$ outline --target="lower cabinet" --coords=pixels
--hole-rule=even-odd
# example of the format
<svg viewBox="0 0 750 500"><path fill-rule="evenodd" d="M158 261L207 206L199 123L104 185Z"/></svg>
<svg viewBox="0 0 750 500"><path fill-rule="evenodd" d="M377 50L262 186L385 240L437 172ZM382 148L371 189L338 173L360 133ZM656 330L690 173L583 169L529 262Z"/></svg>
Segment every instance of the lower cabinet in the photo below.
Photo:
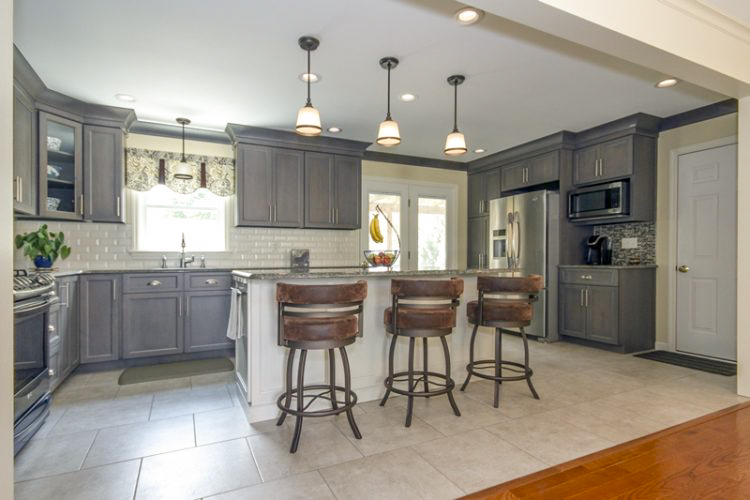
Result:
<svg viewBox="0 0 750 500"><path fill-rule="evenodd" d="M124 294L123 299L123 326L122 330L123 358L132 358L183 353L183 292L156 292L154 293L142 293Z"/></svg>
<svg viewBox="0 0 750 500"><path fill-rule="evenodd" d="M80 315L80 363L91 363L116 360L120 358L121 310L121 300L122 280L120 274L93 274L82 276L79 283Z"/></svg>
<svg viewBox="0 0 750 500"><path fill-rule="evenodd" d="M655 336L655 268L641 266L614 268L583 266L561 266L559 292L559 331L560 335L582 339L596 343L610 345L622 352L632 352L654 348Z"/></svg>
<svg viewBox="0 0 750 500"><path fill-rule="evenodd" d="M489 245L488 239L488 231L489 217L479 217L469 218L468 223L468 232L467 267L471 269L480 269L489 267L488 249Z"/></svg>
<svg viewBox="0 0 750 500"><path fill-rule="evenodd" d="M79 312L78 287L78 276L62 278L58 280L58 295L60 299L59 330L62 343L61 354L61 377L64 379L73 372L80 362Z"/></svg>
<svg viewBox="0 0 750 500"><path fill-rule="evenodd" d="M184 324L185 352L193 352L229 348L234 344L226 335L231 301L231 292L227 290L218 290L216 291L205 291L189 292L185 293L186 313Z"/></svg>

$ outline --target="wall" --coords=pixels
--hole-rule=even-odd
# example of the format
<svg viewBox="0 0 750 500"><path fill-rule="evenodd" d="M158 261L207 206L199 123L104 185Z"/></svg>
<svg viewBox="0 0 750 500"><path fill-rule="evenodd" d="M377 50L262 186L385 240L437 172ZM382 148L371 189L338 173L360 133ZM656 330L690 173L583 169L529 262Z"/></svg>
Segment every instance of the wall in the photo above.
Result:
<svg viewBox="0 0 750 500"><path fill-rule="evenodd" d="M737 299L738 309L737 319L738 339L737 354L738 364L737 390L742 396L750 397L750 310L747 306L750 302L750 266L747 257L750 253L750 97L746 97L739 100L739 110L737 134L738 138L738 216L737 220L738 228Z"/></svg>
<svg viewBox="0 0 750 500"><path fill-rule="evenodd" d="M13 446L12 441L13 419L13 342L12 327L13 323L12 304L12 234L8 229L12 226L13 214L11 191L12 179L12 117L13 31L12 20L13 0L0 0L0 187L0 227L7 228L0 232L0 324L5 325L0 336L0 499L13 499Z"/></svg>
<svg viewBox="0 0 750 500"><path fill-rule="evenodd" d="M675 221L670 219L670 206L672 202L670 190L670 159L672 152L681 148L697 145L724 138L737 136L737 114L732 114L662 132L658 140L657 189L656 242L657 281L656 286L656 341L666 343L668 340L668 319L671 312L668 305L669 285L669 277L673 270L669 268L669 241L670 235L675 229Z"/></svg>
<svg viewBox="0 0 750 500"><path fill-rule="evenodd" d="M457 216L458 226L457 236L458 240L457 251L457 267L462 268L466 266L467 258L467 246L468 238L466 225L468 216L467 211L467 198L468 194L467 173L463 171L388 163L364 160L362 164L362 177L376 177L417 182L451 184L457 186L458 196L458 211Z"/></svg>

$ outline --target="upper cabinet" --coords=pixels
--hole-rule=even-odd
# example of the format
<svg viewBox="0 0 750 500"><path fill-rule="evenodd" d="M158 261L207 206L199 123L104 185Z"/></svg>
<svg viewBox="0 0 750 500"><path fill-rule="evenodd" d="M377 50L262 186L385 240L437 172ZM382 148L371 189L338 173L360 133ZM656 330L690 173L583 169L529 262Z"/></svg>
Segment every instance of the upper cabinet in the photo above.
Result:
<svg viewBox="0 0 750 500"><path fill-rule="evenodd" d="M245 144L240 144L237 148L236 158L237 174L237 211L236 226L288 227L301 227L303 222L303 204L304 154L300 151Z"/></svg>
<svg viewBox="0 0 750 500"><path fill-rule="evenodd" d="M229 124L226 129L236 148L237 184L237 213L236 224L240 226L342 229L358 229L361 225L361 158L368 143L323 137L310 138L283 131Z"/></svg>
<svg viewBox="0 0 750 500"><path fill-rule="evenodd" d="M15 211L22 214L35 215L37 210L36 199L36 189L37 169L36 165L37 149L37 114L32 99L18 84L14 84L13 121L13 198Z"/></svg>
<svg viewBox="0 0 750 500"><path fill-rule="evenodd" d="M574 156L573 182L577 185L596 183L627 177L633 174L634 146L634 136L627 136L580 149L575 151Z"/></svg>
<svg viewBox="0 0 750 500"><path fill-rule="evenodd" d="M136 118L132 109L89 104L48 89L16 48L14 55L14 207L17 213L51 219L76 220L88 220L100 222L124 222L124 133Z"/></svg>
<svg viewBox="0 0 750 500"><path fill-rule="evenodd" d="M498 167L489 170L468 174L468 211L469 217L481 217L489 214L489 201L501 197L501 171Z"/></svg>
<svg viewBox="0 0 750 500"><path fill-rule="evenodd" d="M120 128L89 125L83 125L83 132L84 137L83 146L83 156L84 164L83 168L84 218L99 222L124 222L124 133Z"/></svg>
<svg viewBox="0 0 750 500"><path fill-rule="evenodd" d="M79 220L83 219L82 160L82 125L72 120L44 112L39 112L39 213L41 217Z"/></svg>
<svg viewBox="0 0 750 500"><path fill-rule="evenodd" d="M502 167L502 191L512 191L557 181L559 180L559 151L553 151L551 152L534 156L528 159L521 160Z"/></svg>

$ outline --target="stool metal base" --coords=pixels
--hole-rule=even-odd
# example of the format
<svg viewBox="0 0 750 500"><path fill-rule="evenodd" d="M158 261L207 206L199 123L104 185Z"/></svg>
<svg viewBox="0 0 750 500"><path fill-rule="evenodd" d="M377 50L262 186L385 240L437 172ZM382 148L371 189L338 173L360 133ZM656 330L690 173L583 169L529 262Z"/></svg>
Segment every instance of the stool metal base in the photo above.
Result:
<svg viewBox="0 0 750 500"><path fill-rule="evenodd" d="M395 373L393 371L395 347L398 335L392 335L389 353L389 375L384 381L386 392L379 406L385 406L391 392L409 397L408 398L405 426L410 427L413 414L413 397L429 397L447 394L449 401L455 415L462 416L456 403L452 392L456 384L450 375L450 356L445 336L440 336L445 358L446 374L430 371L428 369L427 338L423 338L423 370L414 370L414 351L415 337L409 337L409 355L408 370ZM408 389L402 389L394 386L394 383L406 382ZM423 384L423 390L415 390L421 383ZM439 386L439 389L431 389L430 385ZM439 379L441 382L433 381Z"/></svg>
<svg viewBox="0 0 750 500"><path fill-rule="evenodd" d="M282 412L275 425L279 426L283 424L287 414L292 415L296 417L294 433L289 453L296 453L301 435L302 422L304 417L322 417L336 415L346 412L349 424L356 439L362 439L362 436L355 422L352 409L357 402L357 395L351 389L351 377L347 353L344 347L339 348L344 370L345 386L335 386L335 360L334 349L328 349L329 355L329 372L330 380L329 384L304 385L304 373L307 354L307 349L301 349L300 361L298 366L297 387L292 388L292 373L296 348L290 348L287 364L286 391L277 398L277 405ZM328 400L331 404L331 410L307 410L318 399ZM292 398L296 399L296 409L291 407ZM340 391L344 396L343 403L337 396ZM308 395L307 391L319 391Z"/></svg>
<svg viewBox="0 0 750 500"><path fill-rule="evenodd" d="M495 359L489 360L474 360L474 347L476 334L479 325L474 325L470 342L470 361L467 365L467 376L460 390L465 391L472 375L495 382L493 407L499 408L499 398L500 386L503 382L525 380L534 398L540 398L532 383L531 379L533 372L529 365L529 355L528 340L523 328L519 328L524 347L524 363L502 360L502 351L501 346L503 333L517 333L510 330L498 327L495 328ZM512 372L520 373L519 375L503 376L502 371L503 367L509 367ZM496 372L492 375L478 371L492 368Z"/></svg>

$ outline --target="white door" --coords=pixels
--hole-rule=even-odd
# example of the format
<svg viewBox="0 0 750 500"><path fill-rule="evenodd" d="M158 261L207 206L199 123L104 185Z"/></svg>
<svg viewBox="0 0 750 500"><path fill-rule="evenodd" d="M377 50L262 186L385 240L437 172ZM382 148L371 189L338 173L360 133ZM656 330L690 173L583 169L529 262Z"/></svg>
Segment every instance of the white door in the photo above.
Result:
<svg viewBox="0 0 750 500"><path fill-rule="evenodd" d="M362 248L372 250L401 250L401 255L393 270L426 270L455 268L456 264L457 245L455 235L457 227L456 189L452 187L413 183L392 183L370 179L363 179L364 207L363 221L368 221L368 226L362 229ZM394 231L383 217L379 215L381 232L386 240L382 243L375 243L369 235L369 224L374 217L376 205L380 207L388 217L400 236L400 247Z"/></svg>
<svg viewBox="0 0 750 500"><path fill-rule="evenodd" d="M736 210L737 148L735 144L716 148L680 155L678 160L677 231L676 349L683 352L736 361Z"/></svg>

